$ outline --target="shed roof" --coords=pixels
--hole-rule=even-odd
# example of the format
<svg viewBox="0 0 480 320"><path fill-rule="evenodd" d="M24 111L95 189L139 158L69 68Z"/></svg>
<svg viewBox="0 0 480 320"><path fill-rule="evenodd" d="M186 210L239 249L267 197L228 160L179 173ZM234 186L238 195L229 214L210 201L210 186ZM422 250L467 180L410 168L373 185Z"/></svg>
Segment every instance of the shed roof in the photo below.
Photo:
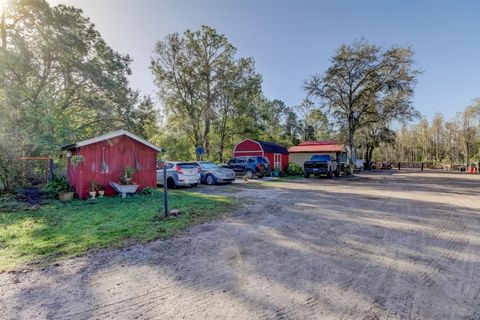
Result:
<svg viewBox="0 0 480 320"><path fill-rule="evenodd" d="M288 149L288 152L292 153L313 152L322 152L326 153L333 152L335 153L340 152L346 152L345 145L329 140L325 141L306 141L296 146L293 146Z"/></svg>
<svg viewBox="0 0 480 320"><path fill-rule="evenodd" d="M279 153L284 154L288 153L288 151L285 147L278 144L257 140L253 140L260 144L264 152L273 153Z"/></svg>
<svg viewBox="0 0 480 320"><path fill-rule="evenodd" d="M85 140L71 144L63 146L61 150L69 150L73 148L77 148L110 139L124 135L130 137L130 138L139 142L159 152L163 152L163 149L127 131L123 129L121 130L115 131L93 138Z"/></svg>

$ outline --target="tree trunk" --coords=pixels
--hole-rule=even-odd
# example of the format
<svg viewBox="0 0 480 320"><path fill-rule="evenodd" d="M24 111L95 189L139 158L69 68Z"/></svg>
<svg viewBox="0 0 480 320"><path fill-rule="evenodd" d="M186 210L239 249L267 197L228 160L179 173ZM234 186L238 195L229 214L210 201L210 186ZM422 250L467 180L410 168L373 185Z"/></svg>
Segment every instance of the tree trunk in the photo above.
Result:
<svg viewBox="0 0 480 320"><path fill-rule="evenodd" d="M223 161L223 153L225 148L226 132L226 126L228 115L227 116L228 110L228 106L227 108L223 114L222 119L220 130L220 140L219 145L218 160L221 164Z"/></svg>
<svg viewBox="0 0 480 320"><path fill-rule="evenodd" d="M368 144L365 149L364 155L365 161L365 169L366 169L370 170L371 166L371 164L370 166L371 160L369 154L369 149Z"/></svg>
<svg viewBox="0 0 480 320"><path fill-rule="evenodd" d="M1 38L2 42L1 46L4 51L6 50L7 40L6 42L7 37L6 24L6 12L5 14L6 6L6 2L4 2L2 10L1 20L0 24L1 32Z"/></svg>
<svg viewBox="0 0 480 320"><path fill-rule="evenodd" d="M350 154L348 158L349 161L352 162L353 151L355 147L354 144L354 136L355 132L352 123L349 123L348 144L350 149ZM351 122L350 120L349 122Z"/></svg>
<svg viewBox="0 0 480 320"><path fill-rule="evenodd" d="M370 165L369 163L370 167L368 168L371 168L372 157L373 151L374 148L372 148L374 147L370 148L369 153L369 157Z"/></svg>

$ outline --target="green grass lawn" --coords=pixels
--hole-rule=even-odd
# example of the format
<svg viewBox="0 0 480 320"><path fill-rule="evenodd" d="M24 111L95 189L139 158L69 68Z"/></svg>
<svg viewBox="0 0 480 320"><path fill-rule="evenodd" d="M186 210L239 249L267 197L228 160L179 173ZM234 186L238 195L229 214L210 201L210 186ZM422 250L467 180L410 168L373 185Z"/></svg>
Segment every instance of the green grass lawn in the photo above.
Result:
<svg viewBox="0 0 480 320"><path fill-rule="evenodd" d="M200 194L181 190L172 190L169 194L170 209L177 208L184 213L178 217L163 219L163 194L160 190L150 195L140 195L122 200L118 198L102 198L94 200L76 200L66 203L58 201L51 201L36 210L25 210L5 212L0 212L0 271L13 270L24 264L49 262L55 259L80 255L91 249L122 245L127 241L146 241L168 237L189 226L217 218L222 216L234 207L234 199L230 197Z"/></svg>

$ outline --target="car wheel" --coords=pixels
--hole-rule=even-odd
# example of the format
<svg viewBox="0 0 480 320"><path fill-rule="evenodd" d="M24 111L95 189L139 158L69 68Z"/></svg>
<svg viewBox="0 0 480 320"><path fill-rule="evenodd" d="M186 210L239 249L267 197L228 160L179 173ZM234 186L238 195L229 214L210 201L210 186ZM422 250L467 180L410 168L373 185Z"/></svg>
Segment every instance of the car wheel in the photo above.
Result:
<svg viewBox="0 0 480 320"><path fill-rule="evenodd" d="M332 171L330 171L327 173L327 177L331 179L332 177L333 179L333 175Z"/></svg>
<svg viewBox="0 0 480 320"><path fill-rule="evenodd" d="M309 179L310 178L310 174L308 173L304 173L304 178Z"/></svg>
<svg viewBox="0 0 480 320"><path fill-rule="evenodd" d="M169 189L173 189L176 188L176 185L174 180L170 178L167 181L167 186Z"/></svg>
<svg viewBox="0 0 480 320"><path fill-rule="evenodd" d="M337 169L334 173L335 177L339 177L340 175L340 171L338 170Z"/></svg>
<svg viewBox="0 0 480 320"><path fill-rule="evenodd" d="M198 184L196 182L195 184L191 184L192 187L196 187Z"/></svg>
<svg viewBox="0 0 480 320"><path fill-rule="evenodd" d="M213 185L215 184L215 180L212 174L208 174L206 177L206 184L209 185Z"/></svg>
<svg viewBox="0 0 480 320"><path fill-rule="evenodd" d="M251 170L247 170L246 173L246 177L249 179L253 179L254 175L254 172Z"/></svg>

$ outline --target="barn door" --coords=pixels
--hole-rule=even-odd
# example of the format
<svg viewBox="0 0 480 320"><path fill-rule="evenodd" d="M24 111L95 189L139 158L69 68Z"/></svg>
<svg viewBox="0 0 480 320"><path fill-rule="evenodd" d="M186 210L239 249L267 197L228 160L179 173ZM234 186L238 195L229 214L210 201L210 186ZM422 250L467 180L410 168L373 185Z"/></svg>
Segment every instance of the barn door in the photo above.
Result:
<svg viewBox="0 0 480 320"><path fill-rule="evenodd" d="M274 169L278 169L281 170L282 166L282 155L277 153L275 153L274 156Z"/></svg>

